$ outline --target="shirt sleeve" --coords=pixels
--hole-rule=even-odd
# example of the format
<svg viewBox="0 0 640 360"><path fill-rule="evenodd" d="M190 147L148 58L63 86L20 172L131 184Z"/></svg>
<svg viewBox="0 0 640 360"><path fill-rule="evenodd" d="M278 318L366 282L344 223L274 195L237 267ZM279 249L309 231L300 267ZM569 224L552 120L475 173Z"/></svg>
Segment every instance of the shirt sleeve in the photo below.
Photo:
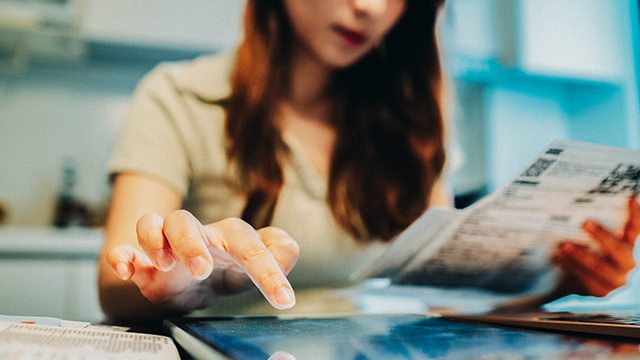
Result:
<svg viewBox="0 0 640 360"><path fill-rule="evenodd" d="M189 176L189 163L185 144L178 129L178 124L180 111L175 110L182 105L179 93L174 84L166 66L160 65L145 77L138 86L134 94L130 111L124 124L108 164L108 170L111 179L119 173L127 172L139 174L151 177L161 181L176 189L183 197L187 195Z"/></svg>

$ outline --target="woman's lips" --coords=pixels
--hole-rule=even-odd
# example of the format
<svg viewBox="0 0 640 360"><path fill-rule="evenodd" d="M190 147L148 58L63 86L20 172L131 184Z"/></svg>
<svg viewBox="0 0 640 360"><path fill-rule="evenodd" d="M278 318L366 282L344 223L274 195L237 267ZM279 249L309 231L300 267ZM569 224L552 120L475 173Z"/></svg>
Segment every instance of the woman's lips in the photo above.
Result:
<svg viewBox="0 0 640 360"><path fill-rule="evenodd" d="M365 43L367 39L367 37L364 32L338 25L333 28L349 45L353 46L357 46L361 45Z"/></svg>

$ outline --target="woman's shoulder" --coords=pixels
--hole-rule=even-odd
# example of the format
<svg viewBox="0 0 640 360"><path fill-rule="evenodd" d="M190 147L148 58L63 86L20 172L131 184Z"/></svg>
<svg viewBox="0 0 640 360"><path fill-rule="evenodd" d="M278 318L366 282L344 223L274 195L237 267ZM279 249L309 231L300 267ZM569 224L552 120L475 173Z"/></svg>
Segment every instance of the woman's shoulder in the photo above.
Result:
<svg viewBox="0 0 640 360"><path fill-rule="evenodd" d="M155 66L145 77L142 83L143 87L159 90L164 88L183 95L194 96L205 101L214 101L226 98L230 93L230 78L235 58L234 53L222 53L224 54L204 55L193 59L180 61L168 62L163 62Z"/></svg>

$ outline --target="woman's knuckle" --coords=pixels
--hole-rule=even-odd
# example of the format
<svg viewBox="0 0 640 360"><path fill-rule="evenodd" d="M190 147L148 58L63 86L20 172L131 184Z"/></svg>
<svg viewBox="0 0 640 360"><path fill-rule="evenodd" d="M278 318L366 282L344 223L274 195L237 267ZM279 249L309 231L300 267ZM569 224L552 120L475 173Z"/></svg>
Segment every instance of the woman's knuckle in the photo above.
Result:
<svg viewBox="0 0 640 360"><path fill-rule="evenodd" d="M299 253L299 244L284 230L280 228L276 227L269 227L264 229L272 239L272 242L285 249L288 251L295 253Z"/></svg>
<svg viewBox="0 0 640 360"><path fill-rule="evenodd" d="M261 258L267 255L267 249L263 247L259 246L253 246L243 249L240 254L241 260L241 261L247 263L247 262L251 262L258 258Z"/></svg>
<svg viewBox="0 0 640 360"><path fill-rule="evenodd" d="M289 238L289 239L285 241L285 245L290 253L294 256L297 257L300 253L300 248L299 244L295 241L293 239Z"/></svg>
<svg viewBox="0 0 640 360"><path fill-rule="evenodd" d="M178 209L180 210L175 210L171 212L165 217L164 222L164 226L171 226L176 224L180 224L189 221L191 221L192 217L191 213L183 209Z"/></svg>
<svg viewBox="0 0 640 360"><path fill-rule="evenodd" d="M143 228L139 229L138 236L138 243L144 248L150 247L154 247L154 241L158 239L162 239L162 233L155 229L151 228ZM161 243L157 245L161 246Z"/></svg>
<svg viewBox="0 0 640 360"><path fill-rule="evenodd" d="M273 226L269 226L262 229L265 232L270 236L281 238L286 238L290 237L288 233L284 230L281 228Z"/></svg>
<svg viewBox="0 0 640 360"><path fill-rule="evenodd" d="M235 217L230 217L220 221L220 224L230 231L235 232L253 232L255 231L252 226L245 221L239 218Z"/></svg>
<svg viewBox="0 0 640 360"><path fill-rule="evenodd" d="M636 267L636 263L635 260L626 258L618 262L618 265L621 270L622 271L626 274L632 270Z"/></svg>
<svg viewBox="0 0 640 360"><path fill-rule="evenodd" d="M263 272L260 276L261 281L264 285L268 283L275 287L275 283L276 285L279 276L279 272L274 269L268 269Z"/></svg>

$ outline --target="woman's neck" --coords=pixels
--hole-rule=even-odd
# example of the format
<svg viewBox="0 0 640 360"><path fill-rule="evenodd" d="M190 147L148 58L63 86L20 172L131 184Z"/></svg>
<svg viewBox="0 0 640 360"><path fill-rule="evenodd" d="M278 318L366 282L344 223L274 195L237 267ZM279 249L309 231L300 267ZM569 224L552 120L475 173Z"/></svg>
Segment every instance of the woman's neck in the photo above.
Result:
<svg viewBox="0 0 640 360"><path fill-rule="evenodd" d="M332 69L320 63L303 50L299 50L294 56L291 63L290 84L288 95L280 105L279 110L279 115L276 120L280 130L294 136L300 144L307 160L321 176L328 177L330 156L335 140L335 131L330 120L331 105L327 90Z"/></svg>
<svg viewBox="0 0 640 360"><path fill-rule="evenodd" d="M314 112L318 110L318 107L325 107L327 100L327 89L332 69L319 61L308 53L305 49L296 49L292 55L289 90L286 101L293 108L302 113Z"/></svg>

